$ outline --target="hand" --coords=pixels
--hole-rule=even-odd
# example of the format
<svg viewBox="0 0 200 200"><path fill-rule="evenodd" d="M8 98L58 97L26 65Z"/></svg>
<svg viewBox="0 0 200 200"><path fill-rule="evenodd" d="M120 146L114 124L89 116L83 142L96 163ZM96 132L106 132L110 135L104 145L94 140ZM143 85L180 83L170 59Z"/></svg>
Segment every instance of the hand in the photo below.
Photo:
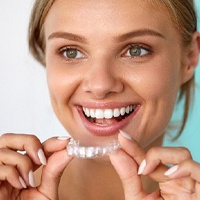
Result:
<svg viewBox="0 0 200 200"><path fill-rule="evenodd" d="M119 134L119 140L122 147L120 150L115 153L110 154L110 159L118 174L122 182L124 189L125 196L125 200L142 200L146 199L150 200L167 199L199 199L199 188L198 190L199 184L197 178L193 178L199 174L198 169L200 169L200 165L199 165L193 161L189 152L186 148L175 148L159 147L155 147L151 149L146 153L142 150L140 146L133 140L132 141L129 137L125 137L121 134ZM153 192L149 194L143 188L140 174L146 175L148 176L159 184L159 190ZM178 168L176 166L169 171L168 170L169 168L164 164L174 164L180 166ZM188 165L192 166L194 170L186 168ZM191 171L193 171L194 175L190 175ZM178 170L172 174L171 173L177 169ZM195 189L195 183L197 187Z"/></svg>
<svg viewBox="0 0 200 200"><path fill-rule="evenodd" d="M190 177L194 182L194 184L192 188L191 187L187 194L184 195L182 199L190 199L195 200L200 199L200 164L196 162L191 159L187 159L177 163L177 165L175 165L167 171L166 170L165 175L169 177L171 181L172 180L182 180L185 178Z"/></svg>
<svg viewBox="0 0 200 200"><path fill-rule="evenodd" d="M58 200L58 190L59 182L61 175L65 168L72 158L67 156L66 149L66 145L69 140L59 140L56 138L52 138L46 141L42 145L36 137L32 135L18 134L5 134L0 137L0 199L19 200L17 199L36 200L50 200ZM37 188L35 187L33 171L42 165L43 163L44 165L42 173L41 184ZM25 155L20 154L16 151L26 151ZM45 155L47 158L47 164L46 161Z"/></svg>

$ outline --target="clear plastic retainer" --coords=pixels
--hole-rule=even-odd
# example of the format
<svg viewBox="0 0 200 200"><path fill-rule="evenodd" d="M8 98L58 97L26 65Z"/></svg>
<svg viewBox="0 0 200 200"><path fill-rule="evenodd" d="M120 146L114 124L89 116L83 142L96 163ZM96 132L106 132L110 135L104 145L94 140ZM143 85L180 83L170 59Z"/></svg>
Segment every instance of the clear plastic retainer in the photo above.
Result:
<svg viewBox="0 0 200 200"><path fill-rule="evenodd" d="M79 140L70 139L70 141L67 146L67 152L69 156L72 156L80 158L91 159L104 156L117 150L121 148L120 144L119 142L115 140L111 142L104 146L88 146L90 147L83 146L79 146L80 143Z"/></svg>

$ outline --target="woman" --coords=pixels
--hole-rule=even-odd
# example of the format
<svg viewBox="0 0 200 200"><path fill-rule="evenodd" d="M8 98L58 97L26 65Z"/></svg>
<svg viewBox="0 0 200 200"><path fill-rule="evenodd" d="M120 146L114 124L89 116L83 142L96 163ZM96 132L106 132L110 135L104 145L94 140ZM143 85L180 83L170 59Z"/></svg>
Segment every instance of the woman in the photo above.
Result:
<svg viewBox="0 0 200 200"><path fill-rule="evenodd" d="M6 199L102 199L178 199L199 199L199 164L193 161L188 150L184 148L167 148L161 147L165 131L168 125L179 93L186 96L185 119L187 118L188 109L195 68L197 66L200 49L200 36L196 29L196 18L192 0L166 1L151 0L145 1L120 1L59 0L51 1L39 0L35 2L30 23L30 48L36 59L46 67L47 78L52 105L59 120L74 139L80 141L81 145L91 147L108 145L112 140L119 140L121 148L107 156L89 159L74 158L66 153L66 149L69 139L61 137L48 139L42 145L35 136L6 134L0 138L1 156L0 176L1 184L1 198ZM42 179L36 188L33 171L42 165L46 165L38 170L37 179ZM18 150L25 150L27 155L22 155L16 152ZM165 164L174 164L169 170Z"/></svg>

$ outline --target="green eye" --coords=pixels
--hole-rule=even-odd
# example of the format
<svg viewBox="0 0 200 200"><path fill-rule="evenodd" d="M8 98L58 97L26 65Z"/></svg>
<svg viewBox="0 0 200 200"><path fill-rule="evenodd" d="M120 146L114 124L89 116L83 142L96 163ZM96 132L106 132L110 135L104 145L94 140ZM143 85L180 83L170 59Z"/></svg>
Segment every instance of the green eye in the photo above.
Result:
<svg viewBox="0 0 200 200"><path fill-rule="evenodd" d="M146 55L150 53L150 50L147 49L143 47L136 45L135 46L131 46L127 51L125 54L126 57L134 57L132 58L137 57L141 57Z"/></svg>
<svg viewBox="0 0 200 200"><path fill-rule="evenodd" d="M70 59L75 59L84 58L84 56L78 49L69 47L66 47L62 49L58 52L67 59L72 60Z"/></svg>
<svg viewBox="0 0 200 200"><path fill-rule="evenodd" d="M135 56L140 56L141 55L141 51L142 51L140 47L131 47L133 48L129 49L129 54L134 57Z"/></svg>
<svg viewBox="0 0 200 200"><path fill-rule="evenodd" d="M78 52L77 49L66 49L66 53L65 53L67 58L68 58L72 59L77 57Z"/></svg>

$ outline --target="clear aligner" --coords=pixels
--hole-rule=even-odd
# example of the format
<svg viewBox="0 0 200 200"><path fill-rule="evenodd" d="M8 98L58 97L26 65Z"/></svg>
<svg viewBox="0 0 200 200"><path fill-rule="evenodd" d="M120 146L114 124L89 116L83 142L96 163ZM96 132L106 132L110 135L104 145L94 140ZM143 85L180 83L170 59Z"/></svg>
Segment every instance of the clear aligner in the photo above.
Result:
<svg viewBox="0 0 200 200"><path fill-rule="evenodd" d="M117 150L121 148L121 147L118 141L113 141L104 146L90 146L88 147L84 146L80 146L80 144L79 140L77 140L71 139L67 146L67 152L69 156L73 156L75 157L82 158L91 159L104 156Z"/></svg>

